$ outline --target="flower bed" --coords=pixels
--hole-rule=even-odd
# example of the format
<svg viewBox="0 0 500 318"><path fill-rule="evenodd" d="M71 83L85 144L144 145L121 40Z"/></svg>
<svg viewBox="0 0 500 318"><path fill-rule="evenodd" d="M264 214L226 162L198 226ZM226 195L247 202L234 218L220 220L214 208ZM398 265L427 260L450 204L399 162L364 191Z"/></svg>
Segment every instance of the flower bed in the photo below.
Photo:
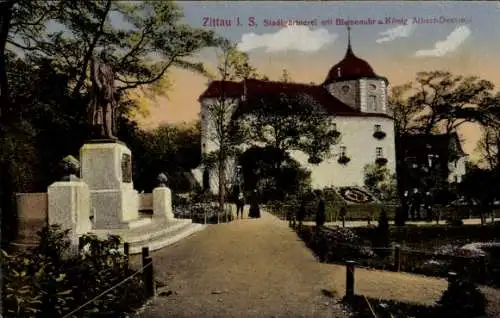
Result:
<svg viewBox="0 0 500 318"><path fill-rule="evenodd" d="M434 228L424 227L391 227L390 236L391 246L397 243L406 245L401 248L401 257L400 270L407 272L432 276L445 277L450 270L466 274L476 281L486 278L486 284L494 286L500 286L499 274L500 265L498 256L495 252L488 254L492 257L487 258L487 263L483 264L479 254L459 247L463 246L459 241L459 234L463 240L467 233L464 228L454 229L450 227L440 226L441 233ZM297 231L299 236L321 261L342 264L348 260L354 260L360 265L380 269L393 269L395 262L392 248L377 247L371 242L377 242L377 227L351 228L326 228L318 231L312 226L304 226ZM492 235L494 229L482 230ZM497 236L500 236L500 232L497 227ZM426 237L426 230L430 235ZM425 239L427 245L422 244ZM448 240L444 239L451 234Z"/></svg>

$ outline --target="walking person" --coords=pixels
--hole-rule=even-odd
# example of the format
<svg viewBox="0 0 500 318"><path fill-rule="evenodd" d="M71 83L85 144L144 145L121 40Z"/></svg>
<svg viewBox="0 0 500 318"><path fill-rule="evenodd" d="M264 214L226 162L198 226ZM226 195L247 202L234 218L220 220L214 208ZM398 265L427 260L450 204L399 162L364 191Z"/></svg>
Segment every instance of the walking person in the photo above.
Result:
<svg viewBox="0 0 500 318"><path fill-rule="evenodd" d="M253 190L253 191L250 202L250 207L248 216L252 218L260 218L260 211L257 194L257 190Z"/></svg>
<svg viewBox="0 0 500 318"><path fill-rule="evenodd" d="M320 191L319 195L319 199L317 211L316 216L316 225L318 229L324 226L326 217L325 210L325 203L323 194Z"/></svg>
<svg viewBox="0 0 500 318"><path fill-rule="evenodd" d="M244 197L242 192L240 191L238 194L237 201L236 199L237 215L237 220L240 216L240 212L241 214L241 219L243 219L244 203Z"/></svg>
<svg viewBox="0 0 500 318"><path fill-rule="evenodd" d="M300 208L299 209L297 213L297 218L299 229L303 228L302 227L303 221L305 217L306 213L306 201L305 197L304 197L301 202Z"/></svg>

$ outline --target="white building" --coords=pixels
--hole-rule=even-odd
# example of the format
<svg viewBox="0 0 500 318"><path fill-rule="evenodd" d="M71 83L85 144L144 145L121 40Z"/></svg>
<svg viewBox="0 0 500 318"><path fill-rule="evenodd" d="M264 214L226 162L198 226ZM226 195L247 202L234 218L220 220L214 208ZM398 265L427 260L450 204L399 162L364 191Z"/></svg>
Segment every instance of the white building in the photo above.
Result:
<svg viewBox="0 0 500 318"><path fill-rule="evenodd" d="M298 152L294 152L290 154L312 173L312 184L314 188L321 188L333 186L364 186L364 167L369 164L374 164L379 157L394 174L396 168L395 149L394 121L387 106L387 94L388 80L376 74L368 62L356 56L353 51L349 39L347 50L343 59L331 68L324 82L320 85L314 85L265 81L250 79L241 82L213 81L199 98L201 106L202 138L202 153L206 154L217 149L217 144L212 141L208 137L212 128L206 110L220 97L223 91L226 99L231 99L235 108L245 96L258 96L258 94L273 92L288 92L308 94L332 116L337 130L341 133L339 143L334 146L332 153L338 155L324 161L318 165L308 164L308 155ZM213 192L217 194L217 183L213 174L210 179ZM202 168L194 170L195 177L202 183ZM350 159L346 164L338 163L339 154L344 155Z"/></svg>

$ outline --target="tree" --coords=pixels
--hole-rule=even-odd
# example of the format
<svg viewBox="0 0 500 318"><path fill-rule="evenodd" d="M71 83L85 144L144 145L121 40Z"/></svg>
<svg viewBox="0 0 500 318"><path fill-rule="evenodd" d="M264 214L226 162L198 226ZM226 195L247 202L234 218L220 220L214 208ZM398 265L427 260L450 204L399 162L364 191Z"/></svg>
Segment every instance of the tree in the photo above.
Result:
<svg viewBox="0 0 500 318"><path fill-rule="evenodd" d="M135 123L128 121L122 123L119 133L120 140L126 142L134 154L133 167L134 186L139 190L150 192L157 186L156 179L159 173L163 173L167 174L169 187L176 192L187 192L193 190L192 185L193 178L190 171L199 165L201 161L200 128L199 122L186 123L182 124L165 124L157 128L150 131L141 131Z"/></svg>
<svg viewBox="0 0 500 318"><path fill-rule="evenodd" d="M334 130L332 123L333 117L325 112L312 97L306 94L267 93L260 96L249 96L244 106L240 108L236 116L238 123L248 134L248 140L250 145L272 146L279 152L283 154L274 165L277 170L285 159L285 153L294 150L301 151L308 155L310 163L317 164L331 154L331 148L338 140L338 132Z"/></svg>
<svg viewBox="0 0 500 318"><path fill-rule="evenodd" d="M406 95L412 90L412 83L408 83L403 85L391 87L388 102L388 106L394 118L396 137L413 133L418 127L416 122L419 114L424 110L423 104L415 103L415 99L408 99Z"/></svg>
<svg viewBox="0 0 500 318"><path fill-rule="evenodd" d="M498 183L498 173L483 169L476 166L470 166L462 181L458 186L459 193L472 205L478 204L480 209L481 221L483 224L485 221L485 217L492 209L492 205L495 199L498 195L499 188Z"/></svg>
<svg viewBox="0 0 500 318"><path fill-rule="evenodd" d="M484 99L482 104L478 107L482 114L482 139L478 142L477 149L481 156L481 163L491 170L498 170L500 167L500 132L499 134L500 126L500 93L496 94Z"/></svg>
<svg viewBox="0 0 500 318"><path fill-rule="evenodd" d="M491 82L472 76L467 77L454 75L445 71L417 72L415 83L410 83L392 89L392 95L390 101L390 105L396 118L396 125L398 132L405 133L411 127L417 129L419 133L430 134L435 130L443 130L447 133L451 133L465 122L480 121L481 117L476 108L481 104L483 100L490 95L493 86ZM406 100L402 98L404 94L409 94Z"/></svg>
<svg viewBox="0 0 500 318"><path fill-rule="evenodd" d="M217 157L216 164L218 180L218 190L220 213L224 213L224 203L225 199L228 168L229 163L228 158L234 157L238 151L237 146L241 144L244 137L242 132L234 123L232 119L233 113L237 105L237 101L233 99L228 98L228 81L243 80L257 75L255 70L249 63L249 59L246 53L238 51L235 44L224 40L218 48L218 56L219 62L217 66L217 73L212 75L211 78L218 78L217 82L219 95L214 102L205 109L209 128L208 135L208 139L217 145L217 151L209 155ZM209 158L205 158L206 167L209 162Z"/></svg>
<svg viewBox="0 0 500 318"><path fill-rule="evenodd" d="M366 165L364 168L364 183L368 190L381 200L386 201L393 200L397 198L397 188L396 177L387 167L383 166L379 166L375 164L370 165Z"/></svg>
<svg viewBox="0 0 500 318"><path fill-rule="evenodd" d="M310 187L311 179L311 172L301 167L299 163L290 157L287 153L283 154L272 146L264 147L254 147L249 148L239 156L239 162L242 167L245 191L250 192L255 189L258 189L263 203L269 200L282 200L288 195L303 193L306 189ZM284 161L277 174L275 170L275 162L282 160L282 156L285 156Z"/></svg>

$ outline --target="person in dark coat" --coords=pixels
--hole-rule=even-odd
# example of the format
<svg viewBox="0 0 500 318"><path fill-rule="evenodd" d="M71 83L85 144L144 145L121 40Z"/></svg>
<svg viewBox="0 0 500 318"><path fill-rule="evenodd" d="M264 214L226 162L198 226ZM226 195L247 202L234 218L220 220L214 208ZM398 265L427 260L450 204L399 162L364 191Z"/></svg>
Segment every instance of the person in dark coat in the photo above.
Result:
<svg viewBox="0 0 500 318"><path fill-rule="evenodd" d="M244 197L242 192L239 192L238 195L236 202L237 212L237 220L240 216L240 212L241 214L241 219L243 219L244 203Z"/></svg>
<svg viewBox="0 0 500 318"><path fill-rule="evenodd" d="M257 194L257 190L254 190L252 195L251 198L250 207L248 217L255 218L260 218L260 211Z"/></svg>
<svg viewBox="0 0 500 318"><path fill-rule="evenodd" d="M301 204L298 211L297 212L297 219L299 226L302 226L302 224L306 214L306 200L304 197L301 202Z"/></svg>
<svg viewBox="0 0 500 318"><path fill-rule="evenodd" d="M323 195L320 192L319 197L319 199L317 211L316 216L316 225L317 227L321 227L324 225L326 217L325 210L325 203Z"/></svg>

